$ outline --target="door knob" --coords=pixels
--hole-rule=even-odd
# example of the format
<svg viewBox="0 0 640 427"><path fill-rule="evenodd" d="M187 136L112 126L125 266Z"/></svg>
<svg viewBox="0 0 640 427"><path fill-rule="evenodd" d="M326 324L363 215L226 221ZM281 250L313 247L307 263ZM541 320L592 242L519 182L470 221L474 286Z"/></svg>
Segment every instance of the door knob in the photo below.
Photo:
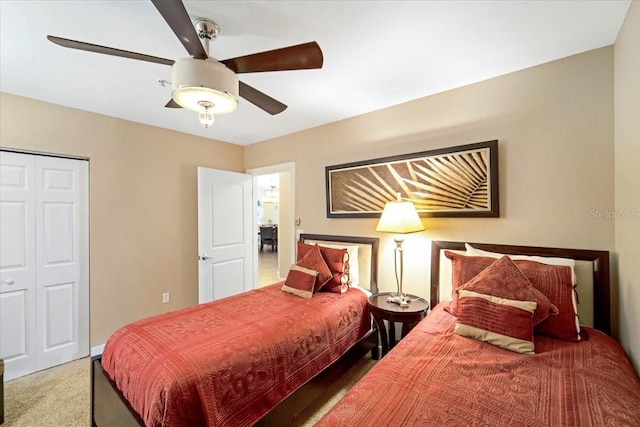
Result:
<svg viewBox="0 0 640 427"><path fill-rule="evenodd" d="M206 255L199 256L199 260L205 261L204 260L210 259L210 257L209 257L205 254Z"/></svg>
<svg viewBox="0 0 640 427"><path fill-rule="evenodd" d="M5 282L7 285L10 285L14 284L14 280L12 279L6 279Z"/></svg>

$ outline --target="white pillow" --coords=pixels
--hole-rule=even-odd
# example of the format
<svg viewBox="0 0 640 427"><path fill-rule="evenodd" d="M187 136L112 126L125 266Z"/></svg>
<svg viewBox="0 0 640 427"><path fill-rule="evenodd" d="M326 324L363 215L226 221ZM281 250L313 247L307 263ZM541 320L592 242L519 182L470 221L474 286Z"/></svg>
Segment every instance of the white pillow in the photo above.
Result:
<svg viewBox="0 0 640 427"><path fill-rule="evenodd" d="M359 286L359 270L358 245L349 245L327 244L318 240L317 243L321 246L336 249L347 249L349 257L349 272L350 286Z"/></svg>

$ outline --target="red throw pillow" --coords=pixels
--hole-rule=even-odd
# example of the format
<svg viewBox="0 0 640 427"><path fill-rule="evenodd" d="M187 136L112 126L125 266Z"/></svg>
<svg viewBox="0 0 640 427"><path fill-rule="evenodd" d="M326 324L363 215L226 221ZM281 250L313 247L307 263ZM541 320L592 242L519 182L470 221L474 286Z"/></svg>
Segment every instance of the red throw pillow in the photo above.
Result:
<svg viewBox="0 0 640 427"><path fill-rule="evenodd" d="M282 291L296 295L305 298L311 298L314 292L314 288L318 274L316 270L309 269L295 265L292 265L285 281L281 289Z"/></svg>
<svg viewBox="0 0 640 427"><path fill-rule="evenodd" d="M457 334L486 342L506 349L525 354L533 354L534 350L532 317L537 303L530 301L517 301L495 297L461 289L458 305L458 320L453 331Z"/></svg>
<svg viewBox="0 0 640 427"><path fill-rule="evenodd" d="M574 303L574 294L575 290L572 281L572 272L571 267L567 266L550 265L532 261L522 260L516 260L516 264L539 291L543 293L558 310L558 315L549 317L535 327L535 332L562 340L576 342L580 340L580 328L579 321Z"/></svg>
<svg viewBox="0 0 640 427"><path fill-rule="evenodd" d="M551 314L558 314L558 310L543 293L536 289L526 276L508 256L504 256L495 262L458 289L458 293L462 290L471 291L504 299L522 301L531 301L536 302L536 307L533 318L533 325L538 324L547 318Z"/></svg>
<svg viewBox="0 0 640 427"><path fill-rule="evenodd" d="M344 293L348 288L349 281L348 272L348 253L346 248L342 248L338 249L319 246L320 252L330 271L332 276L328 283L321 287L321 290L336 293ZM298 241L297 244L297 259L299 260L307 254L314 246Z"/></svg>
<svg viewBox="0 0 640 427"><path fill-rule="evenodd" d="M342 249L338 249L323 247L321 245L320 250L332 274L332 278L321 290L336 293L345 293L348 289L348 253L346 248Z"/></svg>
<svg viewBox="0 0 640 427"><path fill-rule="evenodd" d="M302 259L313 247L314 245L307 244L303 242L299 241L297 241L297 255L296 260L298 261Z"/></svg>
<svg viewBox="0 0 640 427"><path fill-rule="evenodd" d="M324 259L317 244L316 243L297 263L298 266L304 267L318 272L318 276L314 288L314 292L318 291L330 281L333 277L332 273Z"/></svg>
<svg viewBox="0 0 640 427"><path fill-rule="evenodd" d="M452 294L449 306L444 309L454 316L457 316L458 293L455 291L462 286L496 261L496 259L484 257L466 256L445 250L445 256L452 261Z"/></svg>

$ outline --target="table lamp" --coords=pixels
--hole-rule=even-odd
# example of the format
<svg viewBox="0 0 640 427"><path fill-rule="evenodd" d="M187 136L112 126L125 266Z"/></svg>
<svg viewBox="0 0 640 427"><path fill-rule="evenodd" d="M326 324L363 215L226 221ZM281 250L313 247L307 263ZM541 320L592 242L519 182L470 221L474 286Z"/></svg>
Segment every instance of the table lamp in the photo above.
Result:
<svg viewBox="0 0 640 427"><path fill-rule="evenodd" d="M403 250L404 234L426 230L423 225L413 203L409 201L402 201L398 192L398 200L386 203L383 211L377 226L376 231L383 232L396 233L394 240L397 246L394 250L394 263L397 288L397 293L389 298L388 301L404 306L408 306L410 301L403 293L402 289L403 279Z"/></svg>

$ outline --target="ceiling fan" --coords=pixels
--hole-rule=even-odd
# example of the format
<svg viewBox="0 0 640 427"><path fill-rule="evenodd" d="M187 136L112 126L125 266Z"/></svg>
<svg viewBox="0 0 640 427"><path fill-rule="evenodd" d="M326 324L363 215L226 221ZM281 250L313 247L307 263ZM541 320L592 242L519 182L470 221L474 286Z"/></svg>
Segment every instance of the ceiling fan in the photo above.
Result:
<svg viewBox="0 0 640 427"><path fill-rule="evenodd" d="M323 62L323 55L318 43L312 42L219 61L209 57L208 44L218 36L220 29L216 22L203 18L199 18L192 22L181 0L150 0L157 9L186 49L190 57L176 61L119 49L47 35L49 41L64 47L167 65L172 65L172 99L164 106L168 108L184 108L198 112L200 121L206 128L213 123L214 114L223 114L235 111L240 96L273 116L288 108L285 104L238 80L237 74L259 72L310 69L322 68Z"/></svg>

